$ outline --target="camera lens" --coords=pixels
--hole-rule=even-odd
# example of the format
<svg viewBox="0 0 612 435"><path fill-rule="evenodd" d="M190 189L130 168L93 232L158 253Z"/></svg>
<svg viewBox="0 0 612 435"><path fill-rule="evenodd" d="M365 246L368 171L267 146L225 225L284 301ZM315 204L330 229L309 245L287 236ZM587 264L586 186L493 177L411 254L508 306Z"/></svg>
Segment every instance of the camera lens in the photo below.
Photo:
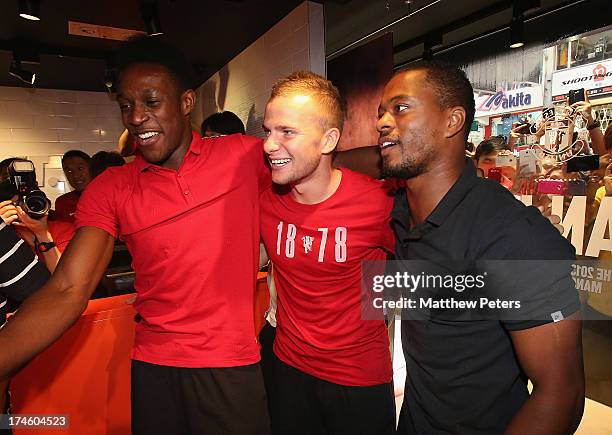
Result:
<svg viewBox="0 0 612 435"><path fill-rule="evenodd" d="M24 197L23 202L24 206L24 210L29 216L33 218L38 219L44 216L50 209L50 202L46 196L43 191L37 190L33 190Z"/></svg>

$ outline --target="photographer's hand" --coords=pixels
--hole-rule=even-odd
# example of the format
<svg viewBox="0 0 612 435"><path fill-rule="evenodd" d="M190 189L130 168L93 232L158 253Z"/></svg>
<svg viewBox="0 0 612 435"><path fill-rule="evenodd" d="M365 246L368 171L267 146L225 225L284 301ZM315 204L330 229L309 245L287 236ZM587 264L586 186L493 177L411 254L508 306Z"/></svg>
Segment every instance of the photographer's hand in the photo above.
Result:
<svg viewBox="0 0 612 435"><path fill-rule="evenodd" d="M21 207L17 207L17 212L19 220L13 223L19 230L20 236L34 248L35 243L46 242L53 242L53 238L48 228L47 214L40 219L33 219L25 213ZM61 254L56 246L48 250L42 251L36 249L38 254L43 260L50 272L54 272Z"/></svg>
<svg viewBox="0 0 612 435"><path fill-rule="evenodd" d="M576 102L572 105L583 118L585 120L594 153L601 155L606 154L604 135L600 127L597 125L592 112L592 106L585 92L585 101Z"/></svg>
<svg viewBox="0 0 612 435"><path fill-rule="evenodd" d="M575 109L576 113L581 115L588 125L592 124L594 121L592 114L592 106L588 98L588 96L585 91L585 100L576 102L570 106Z"/></svg>
<svg viewBox="0 0 612 435"><path fill-rule="evenodd" d="M18 219L17 208L12 201L8 200L0 202L0 216L5 224L10 225Z"/></svg>
<svg viewBox="0 0 612 435"><path fill-rule="evenodd" d="M25 213L21 207L18 206L16 207L17 211L18 221L13 222L15 226L26 229L33 233L39 240L44 240L47 238L52 238L48 230L47 215L44 216L40 219L34 219Z"/></svg>
<svg viewBox="0 0 612 435"><path fill-rule="evenodd" d="M534 135L536 136L538 143L539 143L540 138L543 137L546 132L547 129L551 129L552 127L552 122L549 120L544 120L546 121L540 123L537 130Z"/></svg>

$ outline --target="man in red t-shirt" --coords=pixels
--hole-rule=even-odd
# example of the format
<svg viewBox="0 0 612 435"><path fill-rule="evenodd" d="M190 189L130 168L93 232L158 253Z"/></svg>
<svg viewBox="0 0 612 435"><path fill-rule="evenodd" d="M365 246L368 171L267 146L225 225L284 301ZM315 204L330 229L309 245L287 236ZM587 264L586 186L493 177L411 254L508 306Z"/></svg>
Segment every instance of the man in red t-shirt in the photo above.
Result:
<svg viewBox="0 0 612 435"><path fill-rule="evenodd" d="M52 220L74 223L78 202L84 190L92 179L89 167L90 156L84 152L79 150L70 150L65 153L62 158L62 168L70 185L74 190L62 195L55 200L55 208Z"/></svg>
<svg viewBox="0 0 612 435"><path fill-rule="evenodd" d="M379 181L346 169L337 169L332 166L332 155L340 137L344 118L343 106L337 89L326 79L311 72L297 72L276 83L265 111L264 126L267 136L264 148L271 166L274 185L260 196L262 237L272 262L278 299L276 317L277 329L274 347L275 360L269 396L273 432L278 435L357 434L378 435L395 433L395 407L391 381L392 369L387 330L383 320L363 320L362 315L362 261L384 260L393 248L393 236L389 224L392 199Z"/></svg>
<svg viewBox="0 0 612 435"><path fill-rule="evenodd" d="M13 350L0 356L0 378L51 344L78 318L110 260L115 239L120 236L132 254L137 296L134 307L138 313L132 360L132 434L227 434L266 435L270 431L263 381L259 364L259 351L254 329L253 306L259 250L259 194L269 183L269 171L265 165L261 140L240 135L205 140L191 130L190 114L195 105L195 92L191 89L190 65L175 49L155 37L127 41L118 56L118 102L125 127L136 140L140 154L131 164L107 169L89 185L79 202L76 221L77 231L48 285L24 303L12 322L0 331L0 347Z"/></svg>

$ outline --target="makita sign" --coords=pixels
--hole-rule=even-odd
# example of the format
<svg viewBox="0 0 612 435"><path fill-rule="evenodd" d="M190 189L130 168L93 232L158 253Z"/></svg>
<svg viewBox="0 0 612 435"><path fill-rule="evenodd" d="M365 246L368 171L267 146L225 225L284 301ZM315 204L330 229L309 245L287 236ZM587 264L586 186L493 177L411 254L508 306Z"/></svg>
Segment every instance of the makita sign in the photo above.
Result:
<svg viewBox="0 0 612 435"><path fill-rule="evenodd" d="M566 98L570 90L584 88L589 96L597 97L612 93L612 59L596 62L565 70L554 72L552 76L552 89L553 101L561 101Z"/></svg>
<svg viewBox="0 0 612 435"><path fill-rule="evenodd" d="M540 86L533 86L499 91L492 95L487 95L476 97L476 117L490 116L515 112L521 112L528 111L533 109L540 108L543 104L542 90Z"/></svg>

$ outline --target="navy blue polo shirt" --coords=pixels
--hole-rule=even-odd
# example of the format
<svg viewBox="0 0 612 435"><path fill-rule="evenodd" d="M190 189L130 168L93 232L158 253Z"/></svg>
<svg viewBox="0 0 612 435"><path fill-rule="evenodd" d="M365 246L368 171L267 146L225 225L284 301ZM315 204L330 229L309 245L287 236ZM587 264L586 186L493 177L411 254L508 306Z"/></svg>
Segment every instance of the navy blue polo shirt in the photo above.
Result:
<svg viewBox="0 0 612 435"><path fill-rule="evenodd" d="M546 276L549 282L529 288L529 279L519 279L523 294L530 294L547 302L538 304L539 315L534 317L540 320L506 322L498 320L459 320L436 318L425 320L402 320L402 344L407 366L407 377L399 433L438 434L501 434L528 397L527 380L514 353L509 331L525 329L553 321L552 312L567 317L580 309L578 295L570 275L556 277L554 273ZM467 158L465 167L459 178L424 222L410 229L409 222L410 212L404 189L397 192L391 221L396 235L395 255L397 260L423 260L440 262L458 260L575 260L575 248L533 207L527 207L497 182L477 177L473 163Z"/></svg>

